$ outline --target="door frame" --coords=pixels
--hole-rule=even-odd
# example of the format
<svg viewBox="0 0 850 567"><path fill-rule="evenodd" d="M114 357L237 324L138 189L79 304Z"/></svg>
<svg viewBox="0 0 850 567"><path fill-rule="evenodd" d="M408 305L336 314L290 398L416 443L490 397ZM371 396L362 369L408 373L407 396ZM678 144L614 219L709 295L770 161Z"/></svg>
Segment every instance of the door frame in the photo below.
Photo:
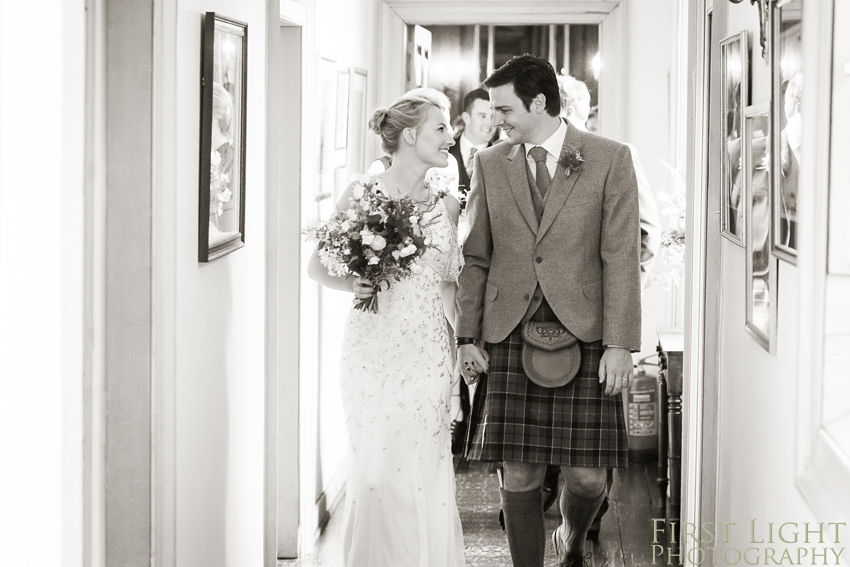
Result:
<svg viewBox="0 0 850 567"><path fill-rule="evenodd" d="M688 28L685 46L687 53L685 73L689 73L687 104L687 173L686 184L688 209L687 214L685 273L685 345L684 362L686 374L683 396L685 404L682 445L682 521L697 525L716 520L719 406L719 343L721 287L721 240L719 226L719 208L720 194L717 177L710 177L709 163L716 163L719 144L711 145L711 140L719 139L719 134L711 129L710 116L719 116L719 96L712 96L710 88L711 79L719 76L719 57L712 55L723 34L719 22L725 21L725 13L717 15L712 0L697 0L692 4L680 4L680 22ZM694 544L684 541L683 553L687 553ZM726 10L726 2L721 2L719 11ZM708 28L710 17L714 26Z"/></svg>

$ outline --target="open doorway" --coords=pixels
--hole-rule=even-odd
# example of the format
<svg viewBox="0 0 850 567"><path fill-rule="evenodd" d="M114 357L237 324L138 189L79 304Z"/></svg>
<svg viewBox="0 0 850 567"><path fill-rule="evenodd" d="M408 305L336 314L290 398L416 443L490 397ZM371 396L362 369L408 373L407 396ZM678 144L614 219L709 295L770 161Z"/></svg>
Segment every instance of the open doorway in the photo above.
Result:
<svg viewBox="0 0 850 567"><path fill-rule="evenodd" d="M458 118L463 112L461 106L464 95L475 88L494 70L516 55L526 53L548 59L559 74L569 74L587 85L591 99L591 116L589 131L596 131L595 117L599 98L600 58L599 53L599 25L592 24L538 25L476 25L432 25L418 26L430 32L430 57L428 85L446 94L451 102L452 121L457 130L464 124ZM408 73L411 78L416 74Z"/></svg>

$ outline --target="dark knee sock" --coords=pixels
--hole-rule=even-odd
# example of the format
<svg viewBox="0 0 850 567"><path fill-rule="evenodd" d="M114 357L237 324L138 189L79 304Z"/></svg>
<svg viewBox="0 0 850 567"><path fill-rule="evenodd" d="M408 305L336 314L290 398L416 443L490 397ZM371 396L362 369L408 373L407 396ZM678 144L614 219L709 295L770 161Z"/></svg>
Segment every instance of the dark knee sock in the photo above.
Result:
<svg viewBox="0 0 850 567"><path fill-rule="evenodd" d="M602 490L597 496L589 498L577 495L571 492L565 487L562 494L561 509L565 527L565 548L568 553L582 553L587 532L600 506L606 495L606 490Z"/></svg>
<svg viewBox="0 0 850 567"><path fill-rule="evenodd" d="M523 492L510 492L500 488L501 506L504 515L505 527L514 567L543 567L545 544L545 532L541 488L537 488L532 490Z"/></svg>

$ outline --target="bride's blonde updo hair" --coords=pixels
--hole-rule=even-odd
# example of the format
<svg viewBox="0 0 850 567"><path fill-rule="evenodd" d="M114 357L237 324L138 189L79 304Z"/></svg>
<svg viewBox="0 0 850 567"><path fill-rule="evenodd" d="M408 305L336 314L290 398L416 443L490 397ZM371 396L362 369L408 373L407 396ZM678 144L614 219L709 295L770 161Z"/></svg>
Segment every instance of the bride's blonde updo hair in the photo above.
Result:
<svg viewBox="0 0 850 567"><path fill-rule="evenodd" d="M408 92L397 100L388 108L380 108L375 111L369 123L370 129L381 137L383 150L391 155L398 151L402 132L407 128L418 129L425 120L428 110L431 106L436 107L448 115L449 102L447 97L441 92L431 88L419 88Z"/></svg>

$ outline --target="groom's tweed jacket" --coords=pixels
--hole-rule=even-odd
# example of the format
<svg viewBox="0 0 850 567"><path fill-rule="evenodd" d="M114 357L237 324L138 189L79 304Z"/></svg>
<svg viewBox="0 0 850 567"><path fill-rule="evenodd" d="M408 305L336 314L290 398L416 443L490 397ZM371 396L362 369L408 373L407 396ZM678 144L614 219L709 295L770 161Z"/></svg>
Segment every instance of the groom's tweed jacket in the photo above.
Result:
<svg viewBox="0 0 850 567"><path fill-rule="evenodd" d="M524 146L503 143L476 153L468 205L469 233L463 247L465 266L459 278L457 337L480 338L489 343L501 342L518 326L526 312L538 285L558 319L580 340L639 350L641 330L640 294L641 288L639 259L640 237L637 182L629 149L624 145L596 135L580 131L569 124L562 153L570 146L578 150L585 162L569 176L560 162L546 196L542 217L538 222L527 174Z"/></svg>

